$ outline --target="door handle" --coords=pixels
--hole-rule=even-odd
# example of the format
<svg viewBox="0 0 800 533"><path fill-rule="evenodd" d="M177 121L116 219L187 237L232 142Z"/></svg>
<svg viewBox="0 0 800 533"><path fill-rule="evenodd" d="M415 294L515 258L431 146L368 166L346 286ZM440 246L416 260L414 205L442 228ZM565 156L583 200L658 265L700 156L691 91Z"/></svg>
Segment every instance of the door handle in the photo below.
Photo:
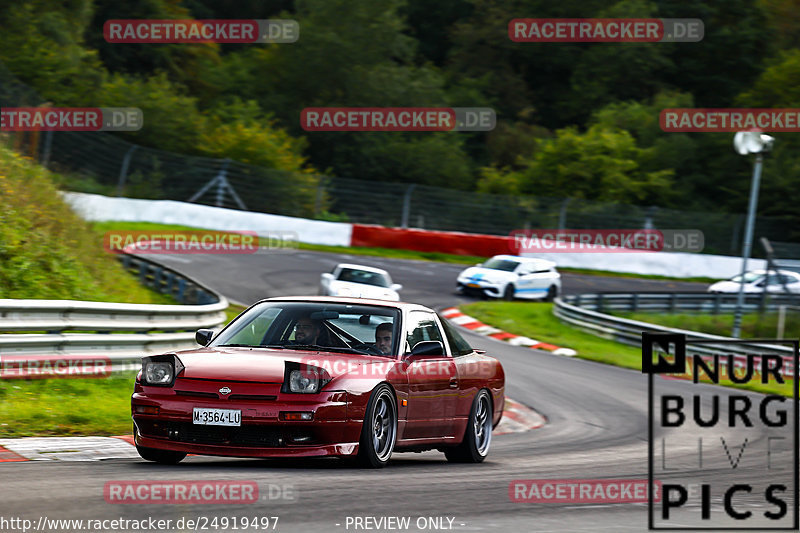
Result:
<svg viewBox="0 0 800 533"><path fill-rule="evenodd" d="M457 388L458 386L458 382L457 378L453 377L449 379L451 380L450 381L449 384L450 388Z"/></svg>

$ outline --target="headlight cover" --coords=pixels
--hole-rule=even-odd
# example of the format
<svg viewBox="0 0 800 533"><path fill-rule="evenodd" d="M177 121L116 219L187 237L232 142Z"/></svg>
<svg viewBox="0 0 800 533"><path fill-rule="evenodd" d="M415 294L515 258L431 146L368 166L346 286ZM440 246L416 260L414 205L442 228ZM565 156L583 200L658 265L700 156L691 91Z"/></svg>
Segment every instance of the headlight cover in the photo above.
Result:
<svg viewBox="0 0 800 533"><path fill-rule="evenodd" d="M142 360L142 373L141 384L148 386L172 387L177 375L183 370L184 366L175 354L166 354L150 357L144 357Z"/></svg>
<svg viewBox="0 0 800 533"><path fill-rule="evenodd" d="M285 377L282 392L305 394L314 394L319 392L324 385L331 381L330 376L326 370L318 367L290 362L286 362Z"/></svg>

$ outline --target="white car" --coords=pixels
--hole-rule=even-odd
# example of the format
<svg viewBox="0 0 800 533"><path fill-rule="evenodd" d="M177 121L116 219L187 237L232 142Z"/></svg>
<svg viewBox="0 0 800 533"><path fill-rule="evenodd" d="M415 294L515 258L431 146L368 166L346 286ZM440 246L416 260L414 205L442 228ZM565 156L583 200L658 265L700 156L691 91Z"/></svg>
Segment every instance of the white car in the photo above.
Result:
<svg viewBox="0 0 800 533"><path fill-rule="evenodd" d="M457 280L457 292L461 294L471 294L511 300L515 298L552 300L561 292L561 279L554 262L542 259L526 258L510 255L497 255L483 263L466 269L459 274Z"/></svg>
<svg viewBox="0 0 800 533"><path fill-rule="evenodd" d="M323 273L321 277L319 294L323 296L337 296L399 301L399 292L403 285L393 283L389 273L384 270L368 266L352 264L339 264L329 273Z"/></svg>
<svg viewBox="0 0 800 533"><path fill-rule="evenodd" d="M783 293L787 291L791 293L800 293L800 274L792 271L782 270L755 270L744 273L744 293L760 293L765 292L765 287L767 293ZM741 275L737 275L731 279L714 283L708 288L708 292L713 293L738 293L741 285Z"/></svg>

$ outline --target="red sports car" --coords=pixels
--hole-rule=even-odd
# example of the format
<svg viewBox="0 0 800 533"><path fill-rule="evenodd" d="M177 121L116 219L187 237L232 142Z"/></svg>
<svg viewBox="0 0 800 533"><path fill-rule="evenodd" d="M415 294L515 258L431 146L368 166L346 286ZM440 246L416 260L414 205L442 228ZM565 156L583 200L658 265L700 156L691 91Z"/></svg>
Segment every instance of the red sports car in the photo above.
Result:
<svg viewBox="0 0 800 533"><path fill-rule="evenodd" d="M240 457L298 457L323 456L355 457L366 467L384 467L393 452L439 449L451 461L482 462L489 452L492 429L500 422L504 403L504 373L499 361L471 348L453 327L427 307L405 303L333 297L291 297L267 299L251 306L214 337L212 330L199 330L195 337L203 348L143 358L142 370L137 377L132 402L135 444L142 458L162 463L179 463L188 453Z"/></svg>

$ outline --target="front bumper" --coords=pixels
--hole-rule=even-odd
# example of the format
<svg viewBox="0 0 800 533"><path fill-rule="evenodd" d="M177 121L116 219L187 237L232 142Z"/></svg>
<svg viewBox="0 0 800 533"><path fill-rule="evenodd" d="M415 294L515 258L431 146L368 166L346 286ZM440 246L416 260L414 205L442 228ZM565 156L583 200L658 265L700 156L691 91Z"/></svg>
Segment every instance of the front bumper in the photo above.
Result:
<svg viewBox="0 0 800 533"><path fill-rule="evenodd" d="M505 284L501 284L477 281L467 279L463 280L459 279L457 282L457 290L463 294L481 296L485 296L493 298L498 298L502 296Z"/></svg>
<svg viewBox="0 0 800 533"><path fill-rule="evenodd" d="M196 399L188 400L166 395L148 395L137 392L132 396L133 417L136 444L143 447L197 454L245 457L302 457L338 455L345 456L357 453L363 421L347 418L347 392L333 391L327 394L315 395L315 399L294 397L288 401L250 402L237 402ZM202 425L193 423L193 411L194 407L241 410L241 426ZM309 421L289 421L280 419L281 412L314 412L313 419ZM134 412L138 405L158 406L159 414L142 414Z"/></svg>

